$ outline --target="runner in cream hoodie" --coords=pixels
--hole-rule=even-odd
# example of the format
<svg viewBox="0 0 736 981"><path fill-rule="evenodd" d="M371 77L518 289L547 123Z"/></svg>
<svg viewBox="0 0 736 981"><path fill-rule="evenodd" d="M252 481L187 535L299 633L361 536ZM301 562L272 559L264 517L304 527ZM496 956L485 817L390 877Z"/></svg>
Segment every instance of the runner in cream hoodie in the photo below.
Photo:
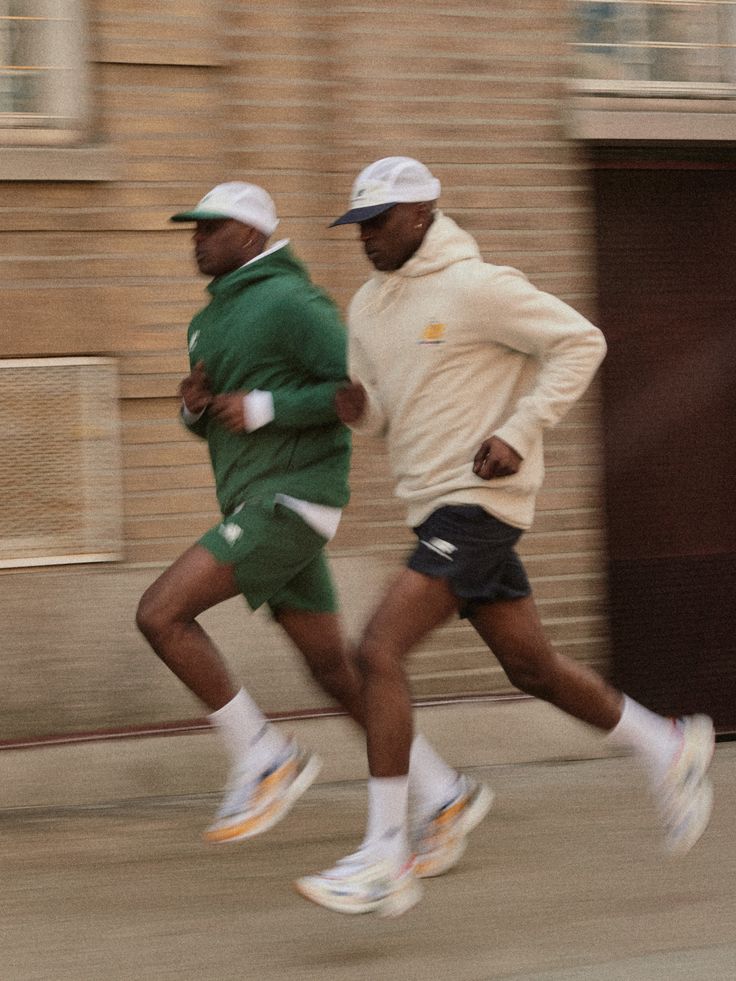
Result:
<svg viewBox="0 0 736 981"><path fill-rule="evenodd" d="M475 240L443 213L437 211L419 250L392 274L379 272L357 292L349 310L351 375L361 380L368 394L367 412L354 429L386 437L398 496L407 503L409 524L416 526L440 505L475 504L512 526L526 530L532 523L535 498L544 474L542 439L544 429L556 424L586 389L605 354L605 342L600 331L565 303L533 287L519 270L484 263ZM491 433L515 449L524 462L517 472L490 482L475 474L468 461Z"/></svg>
<svg viewBox="0 0 736 981"><path fill-rule="evenodd" d="M443 808L426 810L423 824L411 834L407 824L407 776L412 733L411 700L403 660L409 651L454 613L467 618L518 688L607 733L614 744L632 750L644 764L666 825L666 847L675 854L687 851L706 829L713 796L707 773L714 745L712 720L700 715L674 722L656 715L614 689L589 667L555 653L545 636L515 544L533 520L535 497L543 478L543 432L557 423L589 384L606 351L602 334L571 307L534 287L518 270L484 263L473 238L435 208L440 184L422 163L407 157L390 157L369 165L355 181L350 210L333 224L358 223L365 253L377 272L356 294L348 314L351 383L336 394L337 412L344 423L386 439L400 497L417 536L417 546L371 618L360 644L370 774L368 828L361 847L330 870L298 880L297 887L304 896L332 910L397 915L420 898L418 878L442 873L460 858L469 832L488 809L489 791L459 776Z"/></svg>

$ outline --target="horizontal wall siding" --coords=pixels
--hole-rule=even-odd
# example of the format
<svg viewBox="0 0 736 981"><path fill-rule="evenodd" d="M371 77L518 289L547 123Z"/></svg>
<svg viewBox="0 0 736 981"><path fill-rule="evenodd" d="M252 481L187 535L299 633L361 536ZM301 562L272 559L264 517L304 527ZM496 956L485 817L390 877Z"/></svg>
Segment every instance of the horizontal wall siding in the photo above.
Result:
<svg viewBox="0 0 736 981"><path fill-rule="evenodd" d="M423 159L443 182L442 207L475 237L488 260L521 267L539 287L555 293L589 315L593 314L592 231L588 179L581 160L564 136L562 115L569 26L567 4L547 0L479 6L462 3L314 3L230 4L227 154L230 171L269 183L313 272L345 304L370 271L360 256L354 228L326 231L328 220L344 210L351 182L359 168L381 155L408 154ZM539 498L537 521L520 545L550 637L563 649L587 662L603 665L608 655L600 488L599 401L593 390L547 440L547 482ZM411 542L401 506L393 499L385 455L379 443L356 439L352 499L332 552L400 564ZM415 654L410 665L415 692L422 695L508 689L508 682L473 631L463 623L443 628Z"/></svg>
<svg viewBox="0 0 736 981"><path fill-rule="evenodd" d="M90 19L99 135L121 155L123 177L115 183L0 183L0 272L13 327L0 335L0 358L56 354L111 354L119 358L123 447L125 569L152 565L151 578L216 520L217 510L205 447L186 433L177 418L177 386L188 365L184 348L186 323L206 298L192 261L189 230L168 225L168 217L223 179L248 179L264 184L275 197L282 222L277 236L289 237L317 280L344 306L368 273L353 228L330 230L327 223L344 209L355 172L375 157L404 153L422 158L443 182L442 208L474 235L488 260L521 267L538 286L556 293L588 315L593 315L592 222L587 173L563 131L564 89L570 32L568 4L559 0L508 0L484 6L461 2L330 2L315 0L234 3L200 0L94 0ZM606 664L607 639L600 477L599 403L595 387L547 439L548 475L534 528L521 545L547 629L560 648L590 663ZM352 500L331 552L340 570L370 568L378 585L389 581L411 543L380 442L355 440ZM411 660L412 681L418 695L432 695L508 689L499 667L466 624L452 623L433 636ZM346 611L352 633L366 614L347 589ZM297 708L298 694L274 695L270 708ZM269 633L262 664L281 641Z"/></svg>

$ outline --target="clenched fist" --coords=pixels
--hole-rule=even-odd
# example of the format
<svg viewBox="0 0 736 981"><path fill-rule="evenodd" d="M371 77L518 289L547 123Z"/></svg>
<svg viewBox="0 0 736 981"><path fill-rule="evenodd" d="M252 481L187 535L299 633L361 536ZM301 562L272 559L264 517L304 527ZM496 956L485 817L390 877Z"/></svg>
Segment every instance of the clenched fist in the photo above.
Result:
<svg viewBox="0 0 736 981"><path fill-rule="evenodd" d="M500 477L510 476L517 473L524 459L516 451L497 436L493 436L484 440L474 458L473 472L484 480L489 480Z"/></svg>
<svg viewBox="0 0 736 981"><path fill-rule="evenodd" d="M335 398L335 406L339 418L344 424L349 425L358 421L364 413L367 400L366 392L362 384L352 381L337 391Z"/></svg>
<svg viewBox="0 0 736 981"><path fill-rule="evenodd" d="M189 375L182 380L179 387L179 394L189 412L193 415L199 415L207 408L212 398L209 379L202 361L198 361L192 369Z"/></svg>
<svg viewBox="0 0 736 981"><path fill-rule="evenodd" d="M247 422L244 398L248 394L245 390L240 392L226 393L214 396L209 404L209 416L214 419L220 424L234 433L242 433L247 431Z"/></svg>

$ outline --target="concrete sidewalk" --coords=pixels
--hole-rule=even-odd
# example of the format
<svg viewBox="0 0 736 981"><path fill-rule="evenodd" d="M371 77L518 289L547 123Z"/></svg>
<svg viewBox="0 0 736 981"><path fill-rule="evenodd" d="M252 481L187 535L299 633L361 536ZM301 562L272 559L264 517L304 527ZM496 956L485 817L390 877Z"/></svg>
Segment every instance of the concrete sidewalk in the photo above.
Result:
<svg viewBox="0 0 736 981"><path fill-rule="evenodd" d="M364 820L365 788L362 782L321 783L313 788L285 821L263 837L238 846L207 849L198 838L216 803L215 795L151 797L124 802L72 807L18 807L0 811L0 833L3 861L1 981L199 981L339 981L435 981L733 981L736 974L736 743L719 744L713 769L717 795L712 828L688 857L674 862L661 856L655 817L632 762L618 758L471 767L496 790L496 805L474 836L462 863L445 877L427 883L424 901L397 921L336 915L309 905L289 885L299 874L328 865L358 844Z"/></svg>

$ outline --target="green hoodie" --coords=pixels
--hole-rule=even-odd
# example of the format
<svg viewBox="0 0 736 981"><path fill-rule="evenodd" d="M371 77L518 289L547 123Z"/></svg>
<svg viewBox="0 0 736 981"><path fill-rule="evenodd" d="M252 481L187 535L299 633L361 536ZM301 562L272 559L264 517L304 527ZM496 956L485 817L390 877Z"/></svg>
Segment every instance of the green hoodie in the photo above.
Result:
<svg viewBox="0 0 736 981"><path fill-rule="evenodd" d="M208 287L211 302L194 316L188 331L190 365L203 361L214 394L260 390L272 393L275 419L253 432L234 434L205 415L188 427L208 442L219 504L225 516L242 503L272 504L275 494L282 493L317 504L339 507L347 504L350 433L338 420L334 408L335 391L346 381L346 332L338 312L331 299L311 282L307 271L285 244L264 257L213 280Z"/></svg>

